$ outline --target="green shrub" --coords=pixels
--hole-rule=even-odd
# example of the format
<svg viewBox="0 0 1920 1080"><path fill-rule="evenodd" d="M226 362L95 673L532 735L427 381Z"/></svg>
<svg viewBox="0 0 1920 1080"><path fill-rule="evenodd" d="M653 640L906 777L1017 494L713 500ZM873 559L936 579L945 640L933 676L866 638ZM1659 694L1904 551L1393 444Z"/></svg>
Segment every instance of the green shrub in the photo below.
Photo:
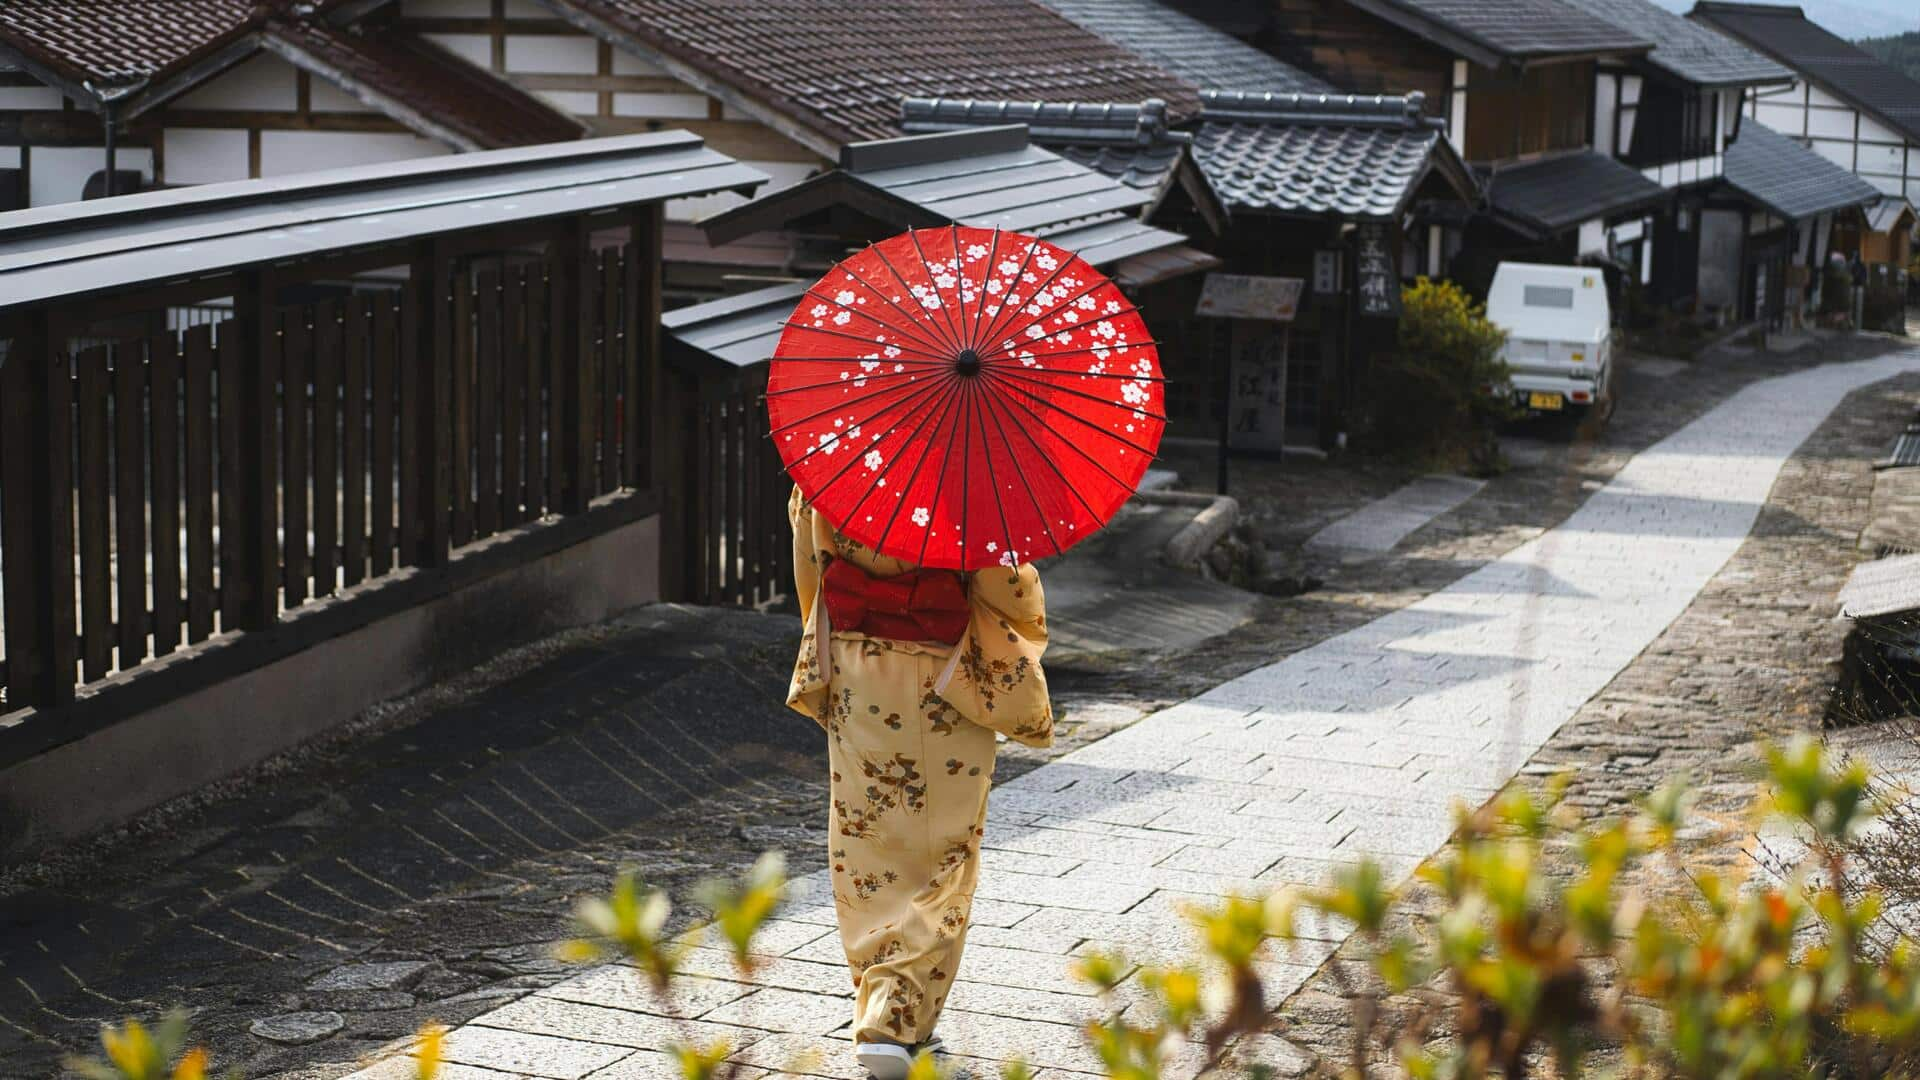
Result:
<svg viewBox="0 0 1920 1080"><path fill-rule="evenodd" d="M1422 277L1403 291L1403 311L1399 326L1397 352L1389 362L1376 366L1370 375L1371 439L1374 450L1406 457L1452 459L1484 453L1497 423L1512 413L1507 395L1508 373L1500 354L1506 335L1485 318L1485 310L1455 284Z"/></svg>

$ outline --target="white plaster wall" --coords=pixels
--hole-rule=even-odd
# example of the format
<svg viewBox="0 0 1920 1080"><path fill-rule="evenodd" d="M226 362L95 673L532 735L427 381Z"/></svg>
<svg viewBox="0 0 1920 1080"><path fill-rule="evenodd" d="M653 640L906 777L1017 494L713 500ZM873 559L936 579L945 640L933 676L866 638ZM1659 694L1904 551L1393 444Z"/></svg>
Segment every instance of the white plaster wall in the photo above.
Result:
<svg viewBox="0 0 1920 1080"><path fill-rule="evenodd" d="M1608 156L1620 156L1614 142L1614 120L1617 110L1618 71L1604 68L1596 71L1595 84L1593 126L1594 150Z"/></svg>
<svg viewBox="0 0 1920 1080"><path fill-rule="evenodd" d="M0 146L0 168L17 168L21 158L21 151L19 147L13 146Z"/></svg>
<svg viewBox="0 0 1920 1080"><path fill-rule="evenodd" d="M422 36L467 61L483 68L490 68L492 60L491 39L485 34L463 34L427 33Z"/></svg>
<svg viewBox="0 0 1920 1080"><path fill-rule="evenodd" d="M238 129L192 129L168 128L163 133L166 182L173 184L195 184L247 179L249 174L248 132Z"/></svg>
<svg viewBox="0 0 1920 1080"><path fill-rule="evenodd" d="M38 206L80 201L87 178L105 168L105 152L103 147L52 147L36 146L31 148L31 169L29 205ZM149 149L136 147L119 147L116 154L116 168L123 171L138 170L144 182L152 179L152 157Z"/></svg>
<svg viewBox="0 0 1920 1080"><path fill-rule="evenodd" d="M1761 101L1756 104L1755 119L1780 133L1797 136L1804 134L1805 126L1805 109L1795 104L1788 104L1765 101Z"/></svg>
<svg viewBox="0 0 1920 1080"><path fill-rule="evenodd" d="M1842 141L1827 139L1814 139L1810 147L1817 153L1845 169L1852 170L1854 163L1853 153L1854 145L1850 140Z"/></svg>
<svg viewBox="0 0 1920 1080"><path fill-rule="evenodd" d="M261 176L274 176L444 154L449 150L439 143L406 134L341 132L290 131L265 131L261 137Z"/></svg>
<svg viewBox="0 0 1920 1080"><path fill-rule="evenodd" d="M584 116L593 116L598 114L598 94L590 91L574 91L534 90L533 94L555 108L568 113Z"/></svg>
<svg viewBox="0 0 1920 1080"><path fill-rule="evenodd" d="M1619 139L1621 147L1631 147L1638 116L1638 104L1642 93L1643 83L1642 76L1630 75L1622 80L1620 108L1632 110L1624 113L1620 125Z"/></svg>
<svg viewBox="0 0 1920 1080"><path fill-rule="evenodd" d="M695 119L706 119L708 111L707 97L696 93L615 93L612 111L617 115L628 116Z"/></svg>
<svg viewBox="0 0 1920 1080"><path fill-rule="evenodd" d="M1808 84L1804 100L1812 107L1826 106L1844 109L1849 108L1846 102L1822 89L1816 85Z"/></svg>
<svg viewBox="0 0 1920 1080"><path fill-rule="evenodd" d="M598 40L585 35L560 36L552 35L517 35L509 33L505 38L506 70L515 73L576 74L595 74L598 69Z"/></svg>
<svg viewBox="0 0 1920 1080"><path fill-rule="evenodd" d="M310 79L310 105L313 111L331 113L371 113L377 110L323 78L317 76Z"/></svg>
<svg viewBox="0 0 1920 1080"><path fill-rule="evenodd" d="M297 109L296 68L278 55L262 53L242 62L219 76L177 99L170 107L186 109L265 111Z"/></svg>
<svg viewBox="0 0 1920 1080"><path fill-rule="evenodd" d="M1852 110L1839 110L1815 108L1807 111L1807 134L1814 138L1854 139L1856 115Z"/></svg>

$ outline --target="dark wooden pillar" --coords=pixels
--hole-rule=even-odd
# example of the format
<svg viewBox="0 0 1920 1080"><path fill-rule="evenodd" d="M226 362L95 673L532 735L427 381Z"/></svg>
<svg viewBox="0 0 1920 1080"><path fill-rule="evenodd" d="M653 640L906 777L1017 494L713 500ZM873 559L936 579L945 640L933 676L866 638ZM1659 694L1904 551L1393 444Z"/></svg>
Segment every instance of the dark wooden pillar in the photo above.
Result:
<svg viewBox="0 0 1920 1080"><path fill-rule="evenodd" d="M280 376L283 343L276 302L276 282L268 271L258 271L245 277L235 312L241 323L251 362L245 365L244 406L239 412L240 438L241 513L237 585L240 625L244 630L269 630L277 621L279 606L278 469Z"/></svg>
<svg viewBox="0 0 1920 1080"><path fill-rule="evenodd" d="M431 567L445 564L451 555L451 528L453 419L451 409L453 330L449 304L454 263L443 242L430 241L421 245L411 266L403 330L405 334L403 364L410 368L403 378L403 395L411 390L411 400L403 400L401 407L409 412L416 444L409 458L403 445L403 469L412 471L411 494L415 503L402 511L416 522L413 542L404 553L412 564Z"/></svg>
<svg viewBox="0 0 1920 1080"><path fill-rule="evenodd" d="M652 203L633 208L630 214L630 242L624 285L626 292L624 307L625 330L624 351L625 376L623 486L660 493L662 479L656 466L664 452L663 412L665 384L661 353L663 203Z"/></svg>
<svg viewBox="0 0 1920 1080"><path fill-rule="evenodd" d="M0 367L0 543L9 572L4 587L9 706L58 706L70 702L74 695L76 647L70 472L71 420L71 381L68 357L44 312L25 317L7 359Z"/></svg>
<svg viewBox="0 0 1920 1080"><path fill-rule="evenodd" d="M554 378L551 392L563 395L561 430L552 433L554 459L561 474L561 513L584 513L593 496L594 420L588 408L593 396L593 367L589 353L594 341L589 329L596 313L585 267L590 253L585 221L574 216L556 224L550 244L552 295L550 302L554 328L553 347Z"/></svg>

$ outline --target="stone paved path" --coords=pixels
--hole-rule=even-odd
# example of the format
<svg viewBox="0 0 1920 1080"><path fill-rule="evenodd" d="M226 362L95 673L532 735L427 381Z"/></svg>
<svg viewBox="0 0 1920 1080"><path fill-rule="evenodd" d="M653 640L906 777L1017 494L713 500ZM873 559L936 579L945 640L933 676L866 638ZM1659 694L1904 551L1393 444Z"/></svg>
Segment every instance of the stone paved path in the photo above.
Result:
<svg viewBox="0 0 1920 1080"><path fill-rule="evenodd" d="M1056 1075L1096 1068L1075 1026L1093 1006L1067 972L1072 955L1100 945L1119 945L1141 959L1180 955L1188 945L1178 906L1236 891L1318 880L1338 861L1373 856L1400 877L1446 841L1451 801L1481 802L1678 616L1743 542L1783 463L1848 391L1920 366L1920 350L1827 366L1754 383L1633 459L1565 522L1423 600L1236 679L1010 781L994 792L976 925L942 1030L951 1048L989 1060L1020 1056ZM558 1078L652 1076L664 1067L657 1051L673 1038L727 1036L748 1044L740 1060L777 1070L799 1053L844 1039L845 993L827 879L818 873L799 880L796 898L770 932L758 990L737 982L718 951L696 950L693 969L707 977L678 1028L636 991L630 971L598 969L478 1017L449 1036L448 1055L468 1078L504 1073ZM1300 986L1343 937L1339 926L1323 926L1314 945L1270 965L1273 999ZM814 1069L827 1076L855 1076L847 1053L828 1053ZM398 1075L389 1064L359 1075Z"/></svg>
<svg viewBox="0 0 1920 1080"><path fill-rule="evenodd" d="M1325 527L1306 541L1308 549L1334 553L1348 552L1382 553L1390 550L1404 538L1432 520L1461 504L1484 487L1485 481L1456 475L1433 475L1416 479L1398 490Z"/></svg>

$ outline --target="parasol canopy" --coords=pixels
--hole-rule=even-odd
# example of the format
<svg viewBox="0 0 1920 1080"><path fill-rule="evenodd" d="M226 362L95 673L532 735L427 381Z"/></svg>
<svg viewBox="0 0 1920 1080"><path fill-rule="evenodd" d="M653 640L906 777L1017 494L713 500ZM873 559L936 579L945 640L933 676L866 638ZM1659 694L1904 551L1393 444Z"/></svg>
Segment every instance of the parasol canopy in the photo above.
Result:
<svg viewBox="0 0 1920 1080"><path fill-rule="evenodd" d="M825 274L801 299L772 357L767 394L772 438L803 496L845 535L878 552L922 566L967 570L1024 563L1066 550L1104 525L1134 491L1157 449L1164 426L1164 398L1156 348L1136 308L1108 278L1071 252L1030 236L990 229L951 226L909 231L854 254Z"/></svg>

